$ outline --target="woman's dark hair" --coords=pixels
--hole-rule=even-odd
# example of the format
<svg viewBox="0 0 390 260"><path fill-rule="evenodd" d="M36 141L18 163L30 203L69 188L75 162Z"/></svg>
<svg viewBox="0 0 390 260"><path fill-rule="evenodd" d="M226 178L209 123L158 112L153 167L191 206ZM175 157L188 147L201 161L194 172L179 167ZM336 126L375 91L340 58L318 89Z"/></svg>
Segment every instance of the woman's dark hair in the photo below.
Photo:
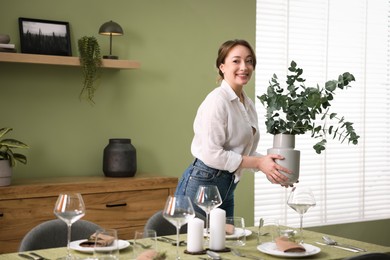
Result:
<svg viewBox="0 0 390 260"><path fill-rule="evenodd" d="M223 43L220 47L218 51L218 55L216 61L216 66L218 70L219 75L223 80L224 76L221 70L219 69L220 65L224 63L227 56L231 49L238 45L241 45L248 48L250 50L253 61L253 66L255 69L256 65L256 56L254 51L249 43L245 40L240 39L237 39L233 40L229 40Z"/></svg>

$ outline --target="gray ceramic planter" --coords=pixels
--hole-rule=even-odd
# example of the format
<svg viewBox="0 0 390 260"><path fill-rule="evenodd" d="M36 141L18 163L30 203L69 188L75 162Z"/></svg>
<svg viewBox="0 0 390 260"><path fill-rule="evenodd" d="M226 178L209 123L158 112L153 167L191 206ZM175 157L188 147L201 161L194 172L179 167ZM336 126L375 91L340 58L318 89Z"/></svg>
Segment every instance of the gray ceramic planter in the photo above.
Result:
<svg viewBox="0 0 390 260"><path fill-rule="evenodd" d="M12 168L11 167L8 160L0 160L0 186L9 186L11 183Z"/></svg>
<svg viewBox="0 0 390 260"><path fill-rule="evenodd" d="M284 175L289 177L289 180L282 184L287 185L293 185L299 179L300 159L300 151L294 149L295 147L295 135L285 134L278 134L274 136L273 147L267 150L267 154L280 154L286 159L282 160L274 160L279 164L284 167L292 171L292 173L290 174L280 171Z"/></svg>

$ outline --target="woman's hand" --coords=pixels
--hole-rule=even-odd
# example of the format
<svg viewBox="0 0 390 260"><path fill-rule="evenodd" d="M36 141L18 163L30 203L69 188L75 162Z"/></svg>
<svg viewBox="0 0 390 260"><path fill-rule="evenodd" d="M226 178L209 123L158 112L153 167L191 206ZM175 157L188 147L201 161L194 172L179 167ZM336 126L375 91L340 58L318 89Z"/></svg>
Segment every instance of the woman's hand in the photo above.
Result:
<svg viewBox="0 0 390 260"><path fill-rule="evenodd" d="M282 184L290 179L283 174L278 171L282 171L288 174L292 173L290 170L280 165L275 162L276 159L283 160L284 158L283 156L276 154L268 154L270 155L259 156L261 157L253 156L244 156L242 161L240 167L244 168L248 168L255 169L262 171L270 182L275 184L279 184L284 187L288 188L288 187L294 185L290 185Z"/></svg>
<svg viewBox="0 0 390 260"><path fill-rule="evenodd" d="M289 187L289 185L281 184L285 182L290 179L278 171L282 171L289 174L292 172L290 170L280 165L275 162L276 159L283 160L284 158L283 156L276 154L272 154L261 157L258 157L259 162L257 168L265 174L267 178L270 182L275 184L279 184L285 187Z"/></svg>

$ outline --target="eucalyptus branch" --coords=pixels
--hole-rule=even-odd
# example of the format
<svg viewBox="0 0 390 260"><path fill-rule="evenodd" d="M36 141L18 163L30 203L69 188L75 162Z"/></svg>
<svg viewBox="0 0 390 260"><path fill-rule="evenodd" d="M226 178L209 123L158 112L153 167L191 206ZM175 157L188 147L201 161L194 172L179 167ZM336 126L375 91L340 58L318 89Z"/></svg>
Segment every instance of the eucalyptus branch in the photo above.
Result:
<svg viewBox="0 0 390 260"><path fill-rule="evenodd" d="M258 97L261 102L266 108L266 128L268 133L275 134L284 133L296 135L303 134L310 131L313 138L321 138L321 140L313 146L317 153L321 153L325 148L327 134L332 135L333 140L339 135L339 140L342 144L348 137L348 143L357 144L359 136L356 133L353 127L353 123L344 121L344 117L338 118L336 113L329 114L330 106L330 102L334 99L335 89L346 89L350 87L349 83L355 80L354 76L348 72L339 75L338 80L331 80L326 82L324 87L317 86L315 87L307 87L304 85L305 79L300 76L303 74L303 69L297 67L296 63L292 61L288 69L292 74L287 75L286 88L281 87L277 75L274 74L270 81L266 93ZM331 121L338 120L336 130L333 125L326 129L327 119L328 116ZM323 126L320 125L316 126L315 122L320 115L320 120L325 122Z"/></svg>

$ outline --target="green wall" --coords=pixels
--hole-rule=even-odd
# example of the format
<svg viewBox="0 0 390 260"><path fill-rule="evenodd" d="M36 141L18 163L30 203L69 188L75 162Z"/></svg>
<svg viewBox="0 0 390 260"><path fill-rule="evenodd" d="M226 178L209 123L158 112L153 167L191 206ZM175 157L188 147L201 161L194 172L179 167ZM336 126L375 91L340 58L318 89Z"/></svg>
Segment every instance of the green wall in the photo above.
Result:
<svg viewBox="0 0 390 260"><path fill-rule="evenodd" d="M131 0L118 0L110 2L101 0L65 1L34 0L34 7L22 0L12 0L5 4L0 17L0 33L7 33L19 49L18 17L65 21L70 22L72 51L74 56L78 55L76 41L83 36L95 36L99 41L103 54L108 54L109 38L97 34L100 24L113 19L123 27L125 35L113 38L113 53L123 59L139 60L143 66L138 70L104 70L95 99L96 104L92 106L78 98L82 85L82 77L80 68L57 66L25 64L0 63L0 127L9 126L15 128L10 136L26 142L32 147L26 153L29 161L27 165L18 165L14 170L13 179L64 176L87 176L102 175L102 154L109 138L121 137L130 138L137 150L138 176L156 175L180 177L183 171L191 161L190 144L193 135L192 125L196 110L202 100L216 85L217 71L214 67L217 50L220 44L226 40L236 38L243 38L255 45L255 0ZM365 223L320 227L313 229L336 234L342 229L344 234L356 239L387 245L390 240L385 233L388 229L390 220ZM248 172L241 182L236 193L236 214L244 216L248 225L253 225L253 174ZM246 88L247 93L254 98L254 79ZM357 230L368 229L377 231L372 236Z"/></svg>
<svg viewBox="0 0 390 260"><path fill-rule="evenodd" d="M32 147L27 152L28 164L15 167L13 178L27 178L65 176L85 176L102 175L102 155L109 138L121 137L130 138L137 150L138 176L153 175L174 176L179 177L191 161L190 144L193 135L192 124L197 108L203 99L216 85L217 71L214 67L217 50L221 43L231 38L243 38L255 45L255 0L238 1L234 0L118 0L110 2L100 0L64 1L36 0L32 6L21 0L14 0L7 3L0 17L0 33L8 33L20 51L18 24L18 17L65 21L70 22L72 51L74 56L78 56L77 40L83 36L95 36L99 41L103 54L109 54L109 37L98 35L100 25L112 19L123 27L125 35L113 38L113 53L121 59L139 60L142 67L138 70L104 70L96 93L94 106L78 99L82 86L81 68L59 66L0 63L0 102L2 106L0 113L0 127L9 126L15 128L10 136L26 142ZM247 175L237 193L237 212L251 221L253 217L253 174ZM254 81L245 90L254 97Z"/></svg>

